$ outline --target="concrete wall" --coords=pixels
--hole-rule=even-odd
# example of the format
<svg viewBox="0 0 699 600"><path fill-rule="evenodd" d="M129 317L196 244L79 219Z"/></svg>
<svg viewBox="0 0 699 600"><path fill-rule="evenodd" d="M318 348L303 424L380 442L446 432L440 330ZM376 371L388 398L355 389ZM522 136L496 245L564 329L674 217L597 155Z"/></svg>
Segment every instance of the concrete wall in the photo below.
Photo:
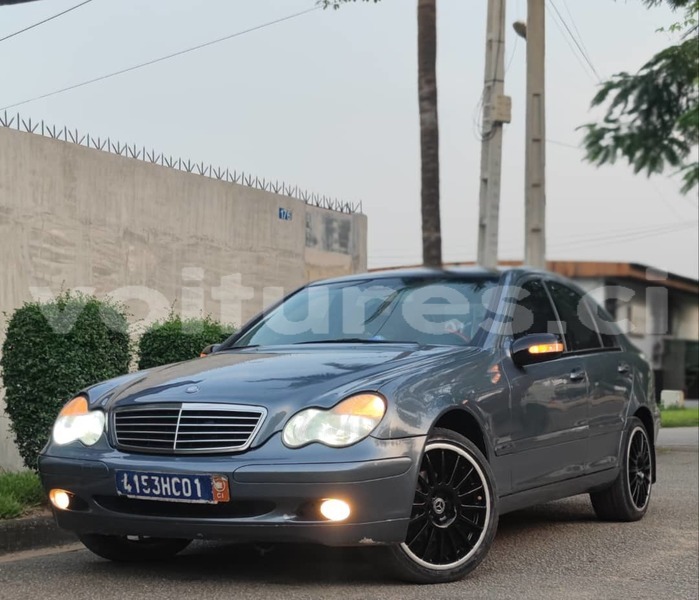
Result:
<svg viewBox="0 0 699 600"><path fill-rule="evenodd" d="M22 132L0 127L0 344L7 324L3 312L10 312L29 300L54 295L64 288L86 288L99 296L112 295L127 303L136 320L165 316L170 305L190 316L206 313L238 325L260 311L265 303L264 288L271 287L290 291L310 280L366 270L366 218L309 206L304 201L236 184L229 183ZM18 458L8 435L8 424L0 398L0 468L18 468ZM267 302L282 290L274 290L265 297Z"/></svg>

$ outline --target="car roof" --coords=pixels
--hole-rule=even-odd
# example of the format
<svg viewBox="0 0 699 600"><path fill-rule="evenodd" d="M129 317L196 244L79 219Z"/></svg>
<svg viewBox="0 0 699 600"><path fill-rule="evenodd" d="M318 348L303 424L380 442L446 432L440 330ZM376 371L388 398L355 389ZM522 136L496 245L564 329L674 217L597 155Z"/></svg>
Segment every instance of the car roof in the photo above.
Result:
<svg viewBox="0 0 699 600"><path fill-rule="evenodd" d="M506 267L495 269L487 269L477 266L461 266L457 267L438 268L416 267L379 270L337 277L314 282L310 285L372 280L393 278L418 279L468 278L498 280L504 275L509 274L516 276L528 274L554 275L548 272L526 267Z"/></svg>

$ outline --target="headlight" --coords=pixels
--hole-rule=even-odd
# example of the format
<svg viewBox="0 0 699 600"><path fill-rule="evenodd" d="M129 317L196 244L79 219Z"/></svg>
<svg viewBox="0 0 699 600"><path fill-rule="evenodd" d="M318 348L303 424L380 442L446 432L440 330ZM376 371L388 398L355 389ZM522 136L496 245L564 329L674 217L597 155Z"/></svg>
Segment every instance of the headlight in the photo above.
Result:
<svg viewBox="0 0 699 600"><path fill-rule="evenodd" d="M291 418L285 427L283 433L283 440L286 445L293 448L299 447L312 442L318 442L333 447L342 447L351 445L367 437L378 425L385 413L385 400L380 396L373 394L360 394L346 399L330 409L324 410L314 408L303 410Z"/></svg>
<svg viewBox="0 0 699 600"><path fill-rule="evenodd" d="M65 405L59 414L53 428L53 438L56 444L65 445L79 440L84 444L89 446L93 445L100 439L105 428L105 413L100 410L89 410L87 400L83 397L77 397Z"/></svg>

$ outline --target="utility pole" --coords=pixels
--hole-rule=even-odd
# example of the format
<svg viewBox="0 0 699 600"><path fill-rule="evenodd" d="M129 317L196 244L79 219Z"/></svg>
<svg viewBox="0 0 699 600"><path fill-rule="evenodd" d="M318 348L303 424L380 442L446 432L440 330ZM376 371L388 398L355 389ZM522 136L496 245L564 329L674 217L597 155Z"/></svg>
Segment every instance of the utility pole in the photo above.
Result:
<svg viewBox="0 0 699 600"><path fill-rule="evenodd" d="M500 192L501 180L503 125L511 121L511 100L504 95L506 0L488 0L485 72L485 78L483 96L483 114L479 211L478 244L478 264L489 269L497 267Z"/></svg>
<svg viewBox="0 0 699 600"><path fill-rule="evenodd" d="M525 264L542 269L546 267L546 182L545 177L546 155L545 60L545 0L528 0L528 8L526 29L527 49L527 74L525 192Z"/></svg>

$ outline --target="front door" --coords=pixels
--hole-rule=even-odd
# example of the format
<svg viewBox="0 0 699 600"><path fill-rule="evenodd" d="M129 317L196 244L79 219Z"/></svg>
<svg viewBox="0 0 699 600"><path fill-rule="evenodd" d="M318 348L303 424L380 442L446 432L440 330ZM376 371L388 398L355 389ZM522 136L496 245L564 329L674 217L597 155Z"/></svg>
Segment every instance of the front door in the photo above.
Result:
<svg viewBox="0 0 699 600"><path fill-rule="evenodd" d="M581 475L585 468L588 428L587 417L588 380L583 357L572 352L565 337L566 352L557 359L521 368L515 365L509 358L505 360L507 376L511 387L509 437L500 441L499 450L510 458L512 491L517 492ZM561 324L543 282L539 279L531 279L520 282L521 292L513 317L512 339L533 333L555 333L564 341Z"/></svg>

